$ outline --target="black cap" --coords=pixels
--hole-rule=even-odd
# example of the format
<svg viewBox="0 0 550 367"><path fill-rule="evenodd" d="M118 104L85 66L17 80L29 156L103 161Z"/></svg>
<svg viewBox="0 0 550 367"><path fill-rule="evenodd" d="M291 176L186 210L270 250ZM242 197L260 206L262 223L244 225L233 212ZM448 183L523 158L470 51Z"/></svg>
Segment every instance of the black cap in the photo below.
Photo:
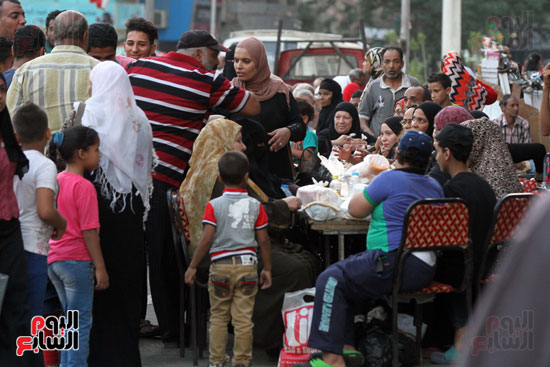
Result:
<svg viewBox="0 0 550 367"><path fill-rule="evenodd" d="M218 41L208 32L204 30L191 30L183 33L177 45L177 49L183 49L201 47L207 47L214 50L225 52L230 50L218 43Z"/></svg>

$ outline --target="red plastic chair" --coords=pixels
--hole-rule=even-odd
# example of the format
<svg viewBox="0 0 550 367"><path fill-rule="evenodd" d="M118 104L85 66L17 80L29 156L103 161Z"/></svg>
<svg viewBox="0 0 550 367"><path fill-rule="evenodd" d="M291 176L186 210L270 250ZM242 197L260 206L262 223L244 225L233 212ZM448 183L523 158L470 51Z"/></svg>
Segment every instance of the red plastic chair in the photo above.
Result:
<svg viewBox="0 0 550 367"><path fill-rule="evenodd" d="M421 344L422 304L433 301L437 293L466 292L467 306L471 309L473 264L473 252L470 233L469 214L467 204L460 198L446 198L444 199L429 199L419 200L411 204L407 210L405 217L400 247L399 246L394 272L392 298L392 363L394 367L399 366L398 334L397 318L399 302L405 303L414 302L415 308L414 323L416 327L416 347L418 355L418 364L422 362ZM464 277L460 288L455 288L450 285L433 281L430 285L418 291L401 293L400 291L402 282L404 262L406 258L416 251L433 251L435 250L447 250L462 251L464 258Z"/></svg>
<svg viewBox="0 0 550 367"><path fill-rule="evenodd" d="M475 283L477 292L479 294L480 285L492 282L497 278L496 274L487 270L491 268L493 261L488 258L492 251L499 253L507 242L514 237L516 229L526 213L531 199L537 197L532 193L519 193L515 194L509 194L501 198L495 206L493 217L485 243L483 257L480 271Z"/></svg>

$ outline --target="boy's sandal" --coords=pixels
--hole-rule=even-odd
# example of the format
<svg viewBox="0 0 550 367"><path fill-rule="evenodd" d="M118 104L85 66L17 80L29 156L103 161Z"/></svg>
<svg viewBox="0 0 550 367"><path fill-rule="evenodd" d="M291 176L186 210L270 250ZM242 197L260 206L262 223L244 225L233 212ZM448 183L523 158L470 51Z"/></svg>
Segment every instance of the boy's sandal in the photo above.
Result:
<svg viewBox="0 0 550 367"><path fill-rule="evenodd" d="M330 365L322 360L322 358L318 357L316 358L310 358L310 360L306 363L296 364L295 363L293 367L332 367L334 366ZM320 353L315 353L318 354Z"/></svg>
<svg viewBox="0 0 550 367"><path fill-rule="evenodd" d="M343 357L347 367L359 367L363 366L364 362L364 358L360 351L354 350L343 350ZM310 355L310 361L313 359L322 359L322 353L320 352L315 352Z"/></svg>

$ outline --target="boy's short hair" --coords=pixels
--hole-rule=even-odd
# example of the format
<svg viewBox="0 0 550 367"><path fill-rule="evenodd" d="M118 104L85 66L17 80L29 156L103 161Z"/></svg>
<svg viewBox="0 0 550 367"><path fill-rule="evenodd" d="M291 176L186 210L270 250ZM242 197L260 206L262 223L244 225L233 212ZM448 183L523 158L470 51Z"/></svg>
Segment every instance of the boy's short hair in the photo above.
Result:
<svg viewBox="0 0 550 367"><path fill-rule="evenodd" d="M1 63L5 63L12 55L12 50L13 42L10 40L6 38L2 37L0 37L0 61Z"/></svg>
<svg viewBox="0 0 550 367"><path fill-rule="evenodd" d="M303 100L298 100L297 102L298 108L300 115L306 115L308 116L310 121L313 119L314 115L314 110L312 106L307 102Z"/></svg>
<svg viewBox="0 0 550 367"><path fill-rule="evenodd" d="M37 105L31 102L27 102L17 109L14 114L12 119L15 130L21 142L28 143L42 140L44 137L48 128L48 119L47 115L43 109Z"/></svg>
<svg viewBox="0 0 550 367"><path fill-rule="evenodd" d="M241 185L245 176L249 170L249 163L247 157L243 153L235 151L231 151L223 154L218 163L218 167L221 178L223 182L227 185L234 186Z"/></svg>
<svg viewBox="0 0 550 367"><path fill-rule="evenodd" d="M436 82L441 84L444 89L450 88L452 84L452 82L449 76L443 73L434 73L429 76L427 82L430 83L434 83Z"/></svg>
<svg viewBox="0 0 550 367"><path fill-rule="evenodd" d="M358 98L360 98L363 92L362 90L358 90L356 91L351 95L351 99Z"/></svg>
<svg viewBox="0 0 550 367"><path fill-rule="evenodd" d="M474 140L473 134L470 128L457 124L447 124L438 134L435 138L438 144L442 149L447 148L449 149L456 160L465 163L467 163L470 153L471 153Z"/></svg>
<svg viewBox="0 0 550 367"><path fill-rule="evenodd" d="M152 46L158 38L158 30L152 22L143 18L133 17L126 22L126 36L130 32L135 31L142 32L148 35L149 41Z"/></svg>
<svg viewBox="0 0 550 367"><path fill-rule="evenodd" d="M27 25L20 28L15 32L13 47L14 54L15 58L32 57L37 54L40 49L45 47L46 37L44 33L38 26L32 25Z"/></svg>
<svg viewBox="0 0 550 367"><path fill-rule="evenodd" d="M118 42L118 36L116 31L114 27L107 23L96 23L89 26L88 33L89 38L88 47L89 49L94 48L101 48L112 47L116 50Z"/></svg>
<svg viewBox="0 0 550 367"><path fill-rule="evenodd" d="M48 29L49 25L49 23L53 20L60 14L66 10L54 10L47 15L45 23L46 30Z"/></svg>

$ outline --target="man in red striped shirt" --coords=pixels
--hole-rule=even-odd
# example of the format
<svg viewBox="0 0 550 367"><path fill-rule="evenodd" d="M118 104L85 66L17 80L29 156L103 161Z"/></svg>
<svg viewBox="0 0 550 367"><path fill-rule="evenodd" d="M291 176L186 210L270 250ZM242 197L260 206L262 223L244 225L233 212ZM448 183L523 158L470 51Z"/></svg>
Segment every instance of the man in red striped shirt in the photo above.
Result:
<svg viewBox="0 0 550 367"><path fill-rule="evenodd" d="M215 72L218 62L218 52L228 50L206 31L195 30L184 33L178 43L176 52L170 52L163 57L151 57L141 58L130 64L127 69L138 106L146 113L153 131L153 145L159 160L153 174L154 189L149 216L146 226L151 293L165 346L177 347L179 333L178 328L179 324L178 273L172 241L169 215L166 194L171 188L178 188L183 181L195 140L208 118L211 110L216 107L246 115L255 115L260 113L260 106L253 94L235 86L221 75L216 76Z"/></svg>

